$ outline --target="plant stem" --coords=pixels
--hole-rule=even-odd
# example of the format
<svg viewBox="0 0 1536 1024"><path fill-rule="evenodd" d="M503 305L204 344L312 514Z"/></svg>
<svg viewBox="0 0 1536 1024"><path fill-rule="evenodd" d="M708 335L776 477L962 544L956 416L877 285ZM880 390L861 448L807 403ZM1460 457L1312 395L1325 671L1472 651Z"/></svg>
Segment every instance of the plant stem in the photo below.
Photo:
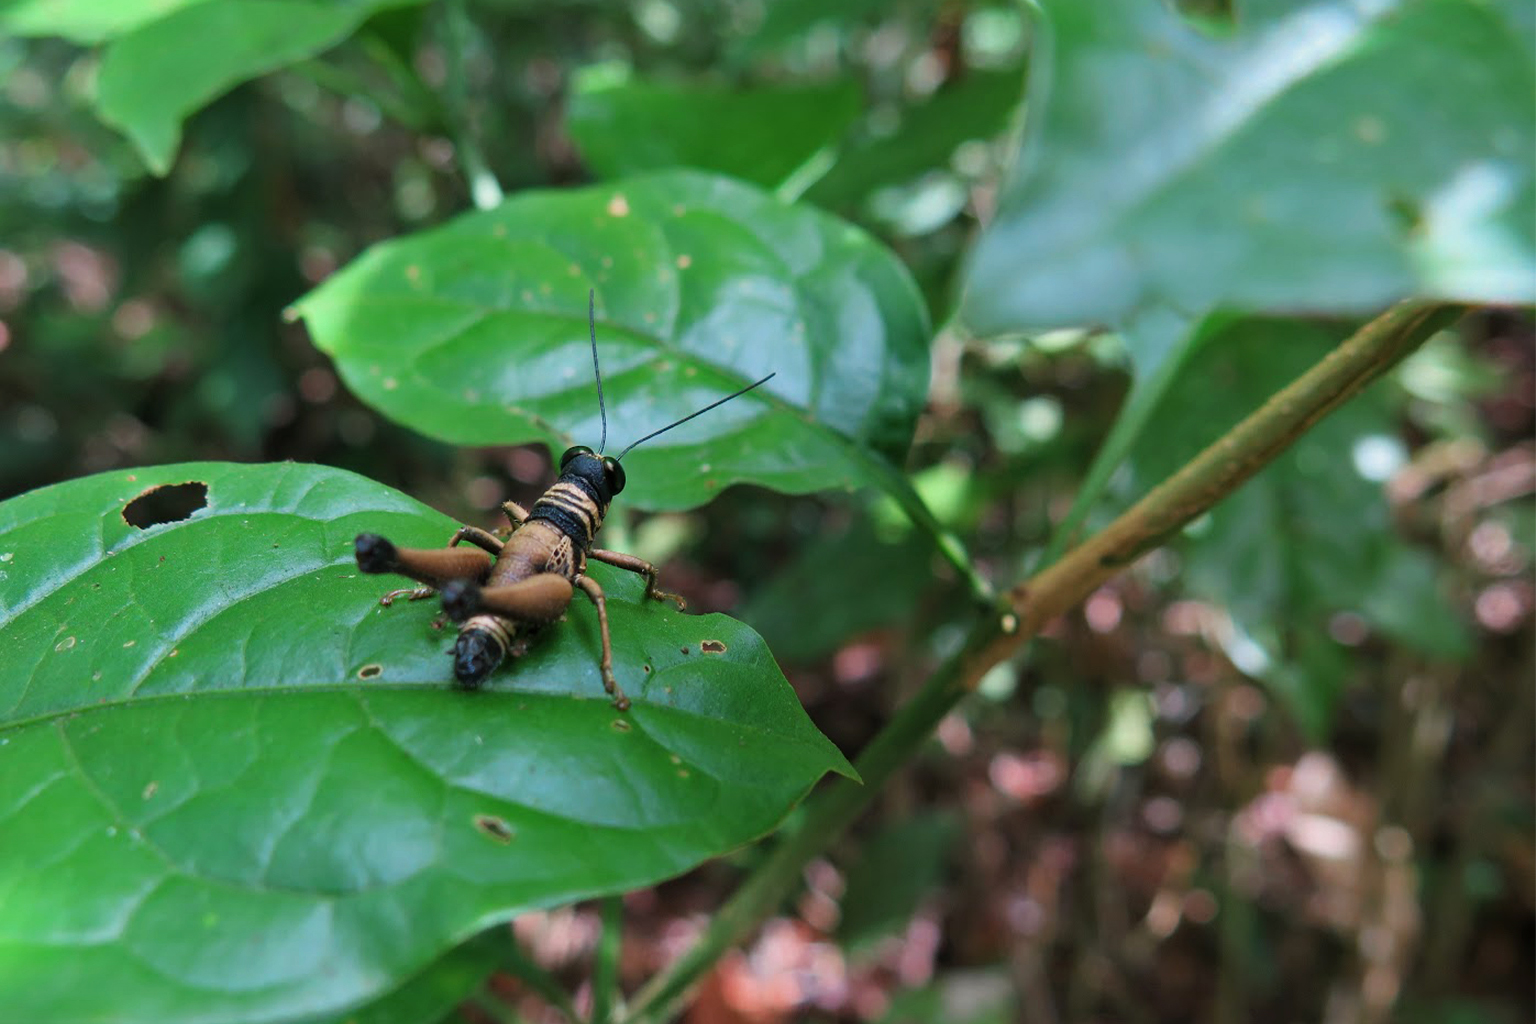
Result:
<svg viewBox="0 0 1536 1024"><path fill-rule="evenodd" d="M593 999L591 1017L592 1024L608 1024L617 1001L620 951L622 946L623 912L623 897L615 895L604 898L600 903L602 928L595 953L595 961L591 979Z"/></svg>
<svg viewBox="0 0 1536 1024"><path fill-rule="evenodd" d="M1194 324L1180 318L1176 326L1188 332L1181 341L1169 346L1146 373L1138 374L1109 432L1090 465L1067 513L1056 526L1035 567L1042 568L1056 561L1076 537L1079 528L1103 493L1114 472L1125 460L1145 429L1167 390L1180 373L1194 338Z"/></svg>
<svg viewBox="0 0 1536 1024"><path fill-rule="evenodd" d="M939 666L912 701L902 707L855 761L864 785L836 779L811 800L799 828L789 833L724 905L691 949L639 991L622 1021L658 1021L727 949L737 945L794 890L806 862L836 840L880 791L882 785L914 756L939 722L993 666L1016 655L1042 627L1232 492L1329 412L1368 385L1437 330L1460 318L1463 307L1404 302L1376 318L1097 534L1024 583L1016 586L974 627L962 649Z"/></svg>
<svg viewBox="0 0 1536 1024"><path fill-rule="evenodd" d="M447 0L444 7L447 30L445 53L446 82L445 87L447 113L445 117L458 158L470 187L471 198L476 208L482 210L494 208L501 203L504 194L475 138L468 109L469 90L465 65L465 52L470 44L470 22L463 0Z"/></svg>

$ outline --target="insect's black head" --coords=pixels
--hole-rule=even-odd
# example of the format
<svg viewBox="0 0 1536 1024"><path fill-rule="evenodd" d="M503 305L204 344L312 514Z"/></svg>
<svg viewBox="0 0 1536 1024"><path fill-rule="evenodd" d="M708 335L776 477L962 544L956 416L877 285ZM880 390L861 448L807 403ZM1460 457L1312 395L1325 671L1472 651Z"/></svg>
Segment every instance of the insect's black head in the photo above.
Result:
<svg viewBox="0 0 1536 1024"><path fill-rule="evenodd" d="M560 471L561 478L576 477L589 485L605 506L616 495L622 491L625 485L625 472L615 457L598 455L588 446L575 446L566 450L561 458Z"/></svg>

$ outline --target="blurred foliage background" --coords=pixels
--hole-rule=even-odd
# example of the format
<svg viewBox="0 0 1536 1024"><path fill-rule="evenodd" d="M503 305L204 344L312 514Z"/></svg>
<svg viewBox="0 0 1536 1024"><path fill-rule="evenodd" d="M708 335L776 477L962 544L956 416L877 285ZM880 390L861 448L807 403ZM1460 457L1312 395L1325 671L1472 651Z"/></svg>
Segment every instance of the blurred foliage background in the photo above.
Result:
<svg viewBox="0 0 1536 1024"><path fill-rule="evenodd" d="M846 845L808 871L806 894L712 975L689 1020L1369 1020L1513 1022L1536 1016L1528 972L1536 951L1532 676L1536 362L1527 312L1483 312L1434 342L1290 457L1293 482L1257 483L1053 626L1025 666L996 671ZM618 5L484 0L458 21L441 5L384 9L333 51L238 87L189 120L176 163L159 179L89 107L98 54L54 39L0 40L0 497L103 469L195 459L302 460L354 469L476 524L507 498L528 501L552 476L543 448L452 449L392 425L350 397L284 307L373 242L437 223L472 204L457 141L469 134L507 192L693 161L771 184L807 166L804 198L874 231L912 268L938 325L953 313L961 256L988 211L1014 140L1031 25L1011 3L849 3L644 0ZM697 608L735 612L767 637L815 720L846 751L856 751L956 638L968 614L962 589L892 505L855 494L801 499L737 488L695 514L613 515L605 543L654 559ZM923 496L996 582L1019 580L1066 509L1130 382L1126 349L1114 334L1079 330L978 340L945 330L933 345L934 384L909 467ZM1215 431L1324 351L1347 326L1243 323L1169 407L1205 401ZM623 975L632 984L656 971L756 854L630 896ZM646 118L665 118L670 87L704 98L745 85L789 91L807 150L786 153L766 123L656 146ZM580 983L597 931L595 909L576 907L520 918L515 929L536 957ZM1199 447L1170 412L1114 483L1122 499L1137 495ZM500 975L462 1017L548 1013L536 997ZM450 61L468 87L445 107ZM820 145L842 141L837 161L817 167Z"/></svg>

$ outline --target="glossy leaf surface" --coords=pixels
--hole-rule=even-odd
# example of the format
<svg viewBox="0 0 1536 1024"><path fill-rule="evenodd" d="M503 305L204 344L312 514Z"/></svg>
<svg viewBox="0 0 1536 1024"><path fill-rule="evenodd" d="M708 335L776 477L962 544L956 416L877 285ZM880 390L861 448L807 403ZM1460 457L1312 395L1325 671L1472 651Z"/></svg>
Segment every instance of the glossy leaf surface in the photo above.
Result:
<svg viewBox="0 0 1536 1024"><path fill-rule="evenodd" d="M96 83L96 104L103 119L126 132L151 170L164 175L174 159L184 120L237 84L321 52L337 44L376 10L408 4L416 0L206 0L194 3L136 0L120 3L102 3L116 12L58 18L60 32L109 38ZM39 16L32 24L47 23Z"/></svg>
<svg viewBox="0 0 1536 1024"><path fill-rule="evenodd" d="M1045 0L1044 58L1034 61L1029 96L1032 129L971 267L966 320L984 333L1121 320L1140 309L1162 304L1196 317L1217 306L1264 311L1369 312L1410 293L1459 300L1528 302L1536 298L1536 202L1531 155L1536 149L1536 74L1532 60L1530 4L1518 0L1472 4L1455 0L1238 4L1234 26L1197 27L1166 4L1137 0Z"/></svg>
<svg viewBox="0 0 1536 1024"><path fill-rule="evenodd" d="M567 114L567 127L587 166L599 177L610 178L681 167L716 172L771 188L781 184L818 152L838 142L860 111L860 92L853 82L793 87L733 89L696 84L675 85L649 82L597 83L579 81Z"/></svg>
<svg viewBox="0 0 1536 1024"><path fill-rule="evenodd" d="M359 575L350 548L355 533L375 530L406 546L441 546L455 524L406 497L348 473L315 466L205 463L104 474L29 493L0 505L0 836L0 1003L13 1018L36 1022L106 1019L131 1008L134 1020L263 1021L322 1015L378 996L480 929L523 910L653 883L768 832L824 771L852 771L837 750L813 728L757 635L735 620L639 604L641 581L618 570L593 569L609 596L616 675L635 703L621 715L605 700L596 668L596 614L581 599L480 693L449 686L450 632L433 628L433 601L379 608L378 594L403 580ZM189 516L140 529L124 521L124 506L156 484L204 484L207 503Z"/></svg>
<svg viewBox="0 0 1536 1024"><path fill-rule="evenodd" d="M352 391L391 418L430 436L467 446L542 441L558 452L575 441L596 447L601 434L588 331L588 289L594 289L611 452L771 372L778 375L767 385L640 447L624 459L629 484L620 499L638 508L683 508L701 505L726 485L743 481L794 493L864 484L903 459L927 391L929 328L921 299L899 261L862 231L816 211L791 207L741 183L692 172L674 172L579 190L523 192L492 211L468 214L436 229L373 247L297 304L318 346L331 355Z"/></svg>

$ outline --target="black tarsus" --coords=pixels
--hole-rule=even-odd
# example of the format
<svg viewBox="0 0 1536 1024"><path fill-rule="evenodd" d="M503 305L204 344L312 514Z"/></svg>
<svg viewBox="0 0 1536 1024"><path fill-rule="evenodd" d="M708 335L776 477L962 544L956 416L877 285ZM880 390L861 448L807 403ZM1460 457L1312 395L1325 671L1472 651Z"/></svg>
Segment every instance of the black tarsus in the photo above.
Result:
<svg viewBox="0 0 1536 1024"><path fill-rule="evenodd" d="M398 552L393 544L380 535L364 533L355 537L355 552L357 564L362 572L370 574L381 574L394 572L398 562Z"/></svg>
<svg viewBox="0 0 1536 1024"><path fill-rule="evenodd" d="M479 612L481 608L480 589L474 582L466 580L455 580L445 584L440 593L442 607L452 621L461 623Z"/></svg>

